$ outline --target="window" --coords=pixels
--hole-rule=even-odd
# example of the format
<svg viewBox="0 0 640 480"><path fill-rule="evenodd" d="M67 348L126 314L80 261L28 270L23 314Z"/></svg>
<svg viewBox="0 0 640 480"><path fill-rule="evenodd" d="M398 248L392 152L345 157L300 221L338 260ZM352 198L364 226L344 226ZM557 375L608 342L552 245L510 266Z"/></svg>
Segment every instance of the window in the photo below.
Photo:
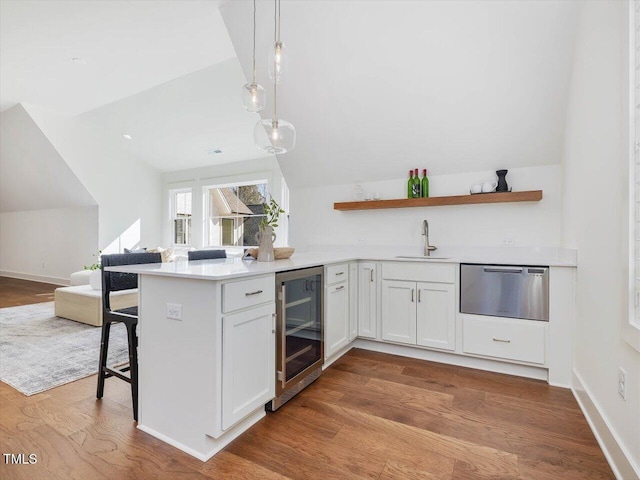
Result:
<svg viewBox="0 0 640 480"><path fill-rule="evenodd" d="M267 180L249 183L221 185L209 187L206 191L208 211L206 240L207 246L256 246L258 242L257 237L260 222L264 216L262 204L267 202L269 198Z"/></svg>
<svg viewBox="0 0 640 480"><path fill-rule="evenodd" d="M173 243L179 245L187 245L191 244L192 212L192 194L191 190L172 191L172 206L173 228Z"/></svg>

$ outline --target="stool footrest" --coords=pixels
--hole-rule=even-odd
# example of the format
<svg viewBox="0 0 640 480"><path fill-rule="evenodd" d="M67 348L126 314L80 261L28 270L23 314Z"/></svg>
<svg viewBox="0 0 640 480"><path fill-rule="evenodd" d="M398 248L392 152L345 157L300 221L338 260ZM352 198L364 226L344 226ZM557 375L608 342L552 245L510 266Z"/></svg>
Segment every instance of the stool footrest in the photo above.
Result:
<svg viewBox="0 0 640 480"><path fill-rule="evenodd" d="M106 367L103 367L104 377L107 378L114 376L120 379L129 383L131 383L131 378L124 375L121 373L127 371L131 368L130 367L126 367L121 370L114 370L110 368Z"/></svg>

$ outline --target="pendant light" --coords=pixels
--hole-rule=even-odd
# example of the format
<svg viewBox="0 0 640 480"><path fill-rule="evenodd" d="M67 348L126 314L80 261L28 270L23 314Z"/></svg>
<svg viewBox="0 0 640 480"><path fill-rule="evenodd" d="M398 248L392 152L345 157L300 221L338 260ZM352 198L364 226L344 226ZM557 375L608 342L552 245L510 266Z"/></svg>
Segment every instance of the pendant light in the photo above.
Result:
<svg viewBox="0 0 640 480"><path fill-rule="evenodd" d="M281 24L280 11L280 0L274 2L277 8L277 13L274 17L274 23L277 15L277 24L275 29L278 34L274 34L274 43L270 51L269 58L269 75L270 79L279 84L284 82L286 75L287 64L286 45L281 41L280 34Z"/></svg>
<svg viewBox="0 0 640 480"><path fill-rule="evenodd" d="M257 123L254 129L254 140L259 148L271 154L282 154L292 150L295 146L296 138L296 134L295 127L289 122L278 118L277 113L277 87L278 83L277 76L274 80L274 113L272 119L264 119ZM280 40L280 0L274 0L275 11L274 16L274 45L282 44ZM278 62L282 68L284 58L282 55L278 56L274 47L274 55L270 60L274 64L269 68L276 72L283 72L283 69L278 70Z"/></svg>
<svg viewBox="0 0 640 480"><path fill-rule="evenodd" d="M265 91L263 87L256 82L256 55L255 51L256 39L256 0L254 0L253 3L253 75L252 82L244 85L243 90L242 99L244 107L250 112L258 112L262 111L265 105Z"/></svg>

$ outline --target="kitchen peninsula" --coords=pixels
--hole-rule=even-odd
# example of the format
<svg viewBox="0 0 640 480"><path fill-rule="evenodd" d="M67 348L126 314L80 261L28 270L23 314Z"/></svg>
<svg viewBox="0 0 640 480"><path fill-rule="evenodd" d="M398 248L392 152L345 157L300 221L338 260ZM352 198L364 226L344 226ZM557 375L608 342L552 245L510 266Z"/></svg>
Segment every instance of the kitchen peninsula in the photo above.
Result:
<svg viewBox="0 0 640 480"><path fill-rule="evenodd" d="M367 349L547 380L553 385L568 386L570 381L575 258L554 252L522 252L508 260L499 252L453 254L447 258L400 258L387 252L297 253L290 259L264 263L238 258L112 267L108 270L139 274L139 419L138 428L204 461L208 459L265 415L264 405L275 396L275 329L275 273L319 266L325 266L325 368L354 346ZM503 262L550 266L550 322L544 322L460 314L460 263L468 261L494 263ZM429 342L392 336L385 336L395 320L388 312L384 287L393 282L426 286L423 294L438 307L428 311L427 328L434 338ZM501 329L500 334L514 336L508 343L484 346L478 332L487 329ZM415 312L412 329L416 326Z"/></svg>

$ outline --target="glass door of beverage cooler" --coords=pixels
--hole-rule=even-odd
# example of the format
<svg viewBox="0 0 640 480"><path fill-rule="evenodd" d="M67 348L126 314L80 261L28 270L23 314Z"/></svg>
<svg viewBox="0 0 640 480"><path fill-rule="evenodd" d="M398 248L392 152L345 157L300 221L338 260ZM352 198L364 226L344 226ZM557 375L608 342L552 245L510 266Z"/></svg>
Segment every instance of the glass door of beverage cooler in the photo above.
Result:
<svg viewBox="0 0 640 480"><path fill-rule="evenodd" d="M278 299L277 311L278 319L278 337L277 353L278 357L277 388L278 395L301 380L307 375L323 364L323 267L314 268L282 273L276 276Z"/></svg>

